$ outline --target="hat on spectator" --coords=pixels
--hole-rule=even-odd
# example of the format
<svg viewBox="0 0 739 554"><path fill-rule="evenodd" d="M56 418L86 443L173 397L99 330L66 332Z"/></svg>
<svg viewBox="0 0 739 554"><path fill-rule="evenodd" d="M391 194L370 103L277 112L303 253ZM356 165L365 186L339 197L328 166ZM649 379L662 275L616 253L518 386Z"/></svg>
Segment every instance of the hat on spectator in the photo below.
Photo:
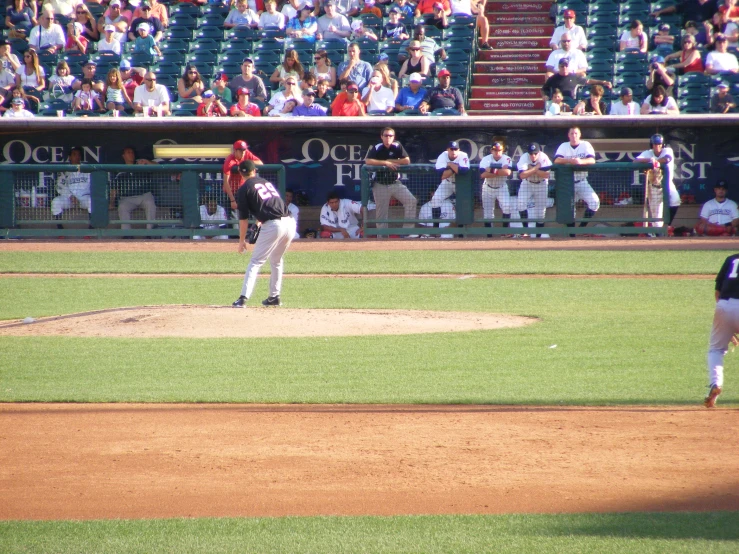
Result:
<svg viewBox="0 0 739 554"><path fill-rule="evenodd" d="M205 98L209 98L214 96L214 94L212 90L207 90L202 93L202 97Z"/></svg>
<svg viewBox="0 0 739 554"><path fill-rule="evenodd" d="M6 45L10 44L7 40L1 37L0 38L0 46Z"/></svg>
<svg viewBox="0 0 739 554"><path fill-rule="evenodd" d="M443 10L444 8L443 4L439 2L436 2L433 6L434 10L435 9Z"/></svg>
<svg viewBox="0 0 739 554"><path fill-rule="evenodd" d="M88 59L88 61L83 65L88 66L97 66L97 65L96 61L92 59Z"/></svg>
<svg viewBox="0 0 739 554"><path fill-rule="evenodd" d="M393 7L389 9L388 13L396 13L400 14L401 12L401 11L397 6L393 6Z"/></svg>
<svg viewBox="0 0 739 554"><path fill-rule="evenodd" d="M242 140L237 140L233 145L233 149L236 150L245 150L249 147L248 146L247 142Z"/></svg>
<svg viewBox="0 0 739 554"><path fill-rule="evenodd" d="M538 153L541 151L539 144L535 142L533 142L528 145L526 150L529 154L533 154Z"/></svg>
<svg viewBox="0 0 739 554"><path fill-rule="evenodd" d="M722 33L717 33L714 37L714 42L723 41L721 42L729 40L725 37L727 36Z"/></svg>
<svg viewBox="0 0 739 554"><path fill-rule="evenodd" d="M122 59L119 65L119 69L127 70L132 68L131 64L128 60L124 59Z"/></svg>
<svg viewBox="0 0 739 554"><path fill-rule="evenodd" d="M389 61L389 57L388 54L384 53L380 53L377 58L378 62L385 62Z"/></svg>
<svg viewBox="0 0 739 554"><path fill-rule="evenodd" d="M151 5L149 1L147 0L142 0L140 7L142 9L147 8L151 8Z"/></svg>
<svg viewBox="0 0 739 554"><path fill-rule="evenodd" d="M240 87L237 91L237 96L244 95L250 96L251 92L248 88L242 87Z"/></svg>
<svg viewBox="0 0 739 554"><path fill-rule="evenodd" d="M447 76L451 76L451 74L449 70L445 68L443 69L437 73L437 77Z"/></svg>
<svg viewBox="0 0 739 554"><path fill-rule="evenodd" d="M491 146L493 150L503 150L503 144L499 141L494 141Z"/></svg>
<svg viewBox="0 0 739 554"><path fill-rule="evenodd" d="M364 3L367 6L374 6L375 4L375 0L365 0Z"/></svg>
<svg viewBox="0 0 739 554"><path fill-rule="evenodd" d="M664 63L664 57L663 57L659 55L655 55L650 58L650 63Z"/></svg>
<svg viewBox="0 0 739 554"><path fill-rule="evenodd" d="M311 88L306 88L302 93L303 96L316 96L316 92Z"/></svg>
<svg viewBox="0 0 739 554"><path fill-rule="evenodd" d="M254 63L253 59L249 57L245 57L242 61L242 65L244 63L249 63L253 65Z"/></svg>
<svg viewBox="0 0 739 554"><path fill-rule="evenodd" d="M575 18L575 14L574 10L568 9L563 12L563 17L568 18Z"/></svg>
<svg viewBox="0 0 739 554"><path fill-rule="evenodd" d="M728 9L726 5L722 5L718 8L718 12L721 13L725 13L729 10Z"/></svg>
<svg viewBox="0 0 739 554"><path fill-rule="evenodd" d="M559 60L558 65L562 66L563 65L569 65L570 61L570 59L565 57Z"/></svg>
<svg viewBox="0 0 739 554"><path fill-rule="evenodd" d="M19 105L19 104L22 105L24 104L24 100L21 98L17 97L12 100L12 104Z"/></svg>
<svg viewBox="0 0 739 554"><path fill-rule="evenodd" d="M81 34L84 30L84 26L80 23L78 22L74 22L74 27L76 31L77 32Z"/></svg>
<svg viewBox="0 0 739 554"><path fill-rule="evenodd" d="M312 12L314 8L306 3L300 9L300 11L306 10Z"/></svg>
<svg viewBox="0 0 739 554"><path fill-rule="evenodd" d="M458 150L459 148L458 142L456 141L450 141L448 144L447 148L449 149Z"/></svg>
<svg viewBox="0 0 739 554"><path fill-rule="evenodd" d="M332 0L328 0L324 3L324 7L331 6L335 6L335 2Z"/></svg>
<svg viewBox="0 0 739 554"><path fill-rule="evenodd" d="M620 96L629 96L633 95L633 90L629 87L623 87L620 91Z"/></svg>
<svg viewBox="0 0 739 554"><path fill-rule="evenodd" d="M730 88L728 84L724 82L722 82L717 85L717 88L722 89L728 89Z"/></svg>
<svg viewBox="0 0 739 554"><path fill-rule="evenodd" d="M150 29L149 24L145 22L141 22L137 27L137 30L146 30L147 32L151 30Z"/></svg>
<svg viewBox="0 0 739 554"><path fill-rule="evenodd" d="M669 31L670 29L670 28L669 24L665 23L661 24L660 24L658 28L659 31Z"/></svg>
<svg viewBox="0 0 739 554"><path fill-rule="evenodd" d="M353 82L349 82L347 85L346 90L349 91L353 91L358 92L359 90L358 86L357 84Z"/></svg>
<svg viewBox="0 0 739 554"><path fill-rule="evenodd" d="M118 0L112 0L109 5L112 7L116 6L121 7L121 2Z"/></svg>
<svg viewBox="0 0 739 554"><path fill-rule="evenodd" d="M106 31L115 32L116 30L115 26L111 24L106 24L104 27L104 31Z"/></svg>
<svg viewBox="0 0 739 554"><path fill-rule="evenodd" d="M419 73L415 72L416 73L411 73L409 77L409 82L414 82L418 83L423 82L423 78Z"/></svg>
<svg viewBox="0 0 739 554"><path fill-rule="evenodd" d="M363 27L363 22L361 19L357 19L351 22L351 28L354 32L355 31Z"/></svg>
<svg viewBox="0 0 739 554"><path fill-rule="evenodd" d="M719 180L714 186L714 188L723 188L728 189L728 184L726 180Z"/></svg>
<svg viewBox="0 0 739 554"><path fill-rule="evenodd" d="M214 75L214 81L221 80L225 82L228 82L228 75L224 72L219 72Z"/></svg>

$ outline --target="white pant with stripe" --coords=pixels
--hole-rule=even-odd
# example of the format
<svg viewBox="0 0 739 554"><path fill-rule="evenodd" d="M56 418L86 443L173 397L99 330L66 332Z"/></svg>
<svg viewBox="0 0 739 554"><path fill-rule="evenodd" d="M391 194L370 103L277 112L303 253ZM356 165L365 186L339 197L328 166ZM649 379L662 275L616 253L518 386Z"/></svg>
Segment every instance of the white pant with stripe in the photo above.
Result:
<svg viewBox="0 0 739 554"><path fill-rule="evenodd" d="M241 295L249 299L252 295L261 266L269 259L271 269L269 297L279 296L281 291L283 270L283 256L292 241L296 231L296 223L294 218L287 216L280 219L267 221L262 224L260 233L252 253L251 258L246 270L242 287Z"/></svg>

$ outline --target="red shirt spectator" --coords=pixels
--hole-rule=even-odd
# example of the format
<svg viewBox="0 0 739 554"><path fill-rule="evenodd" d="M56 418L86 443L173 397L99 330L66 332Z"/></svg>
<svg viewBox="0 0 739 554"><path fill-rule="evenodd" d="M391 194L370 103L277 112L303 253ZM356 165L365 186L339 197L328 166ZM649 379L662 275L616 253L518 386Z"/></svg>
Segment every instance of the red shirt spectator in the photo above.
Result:
<svg viewBox="0 0 739 554"><path fill-rule="evenodd" d="M366 109L360 97L358 88L356 84L350 82L347 86L346 91L338 94L331 106L333 116L362 116L366 115Z"/></svg>
<svg viewBox="0 0 739 554"><path fill-rule="evenodd" d="M451 8L449 0L420 0L416 7L416 12L417 16L424 15L433 15L434 11L434 5L438 3L442 5L444 13L448 15L451 14Z"/></svg>
<svg viewBox="0 0 739 554"><path fill-rule="evenodd" d="M237 90L238 101L230 107L229 115L233 117L259 117L262 115L259 106L249 101L250 95L249 89L242 87Z"/></svg>

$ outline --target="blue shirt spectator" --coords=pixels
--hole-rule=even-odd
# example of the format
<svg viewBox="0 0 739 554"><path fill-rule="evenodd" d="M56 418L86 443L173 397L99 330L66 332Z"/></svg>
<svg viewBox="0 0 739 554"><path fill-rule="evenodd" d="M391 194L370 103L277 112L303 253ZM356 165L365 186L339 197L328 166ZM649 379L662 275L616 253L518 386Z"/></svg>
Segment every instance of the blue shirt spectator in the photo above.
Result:
<svg viewBox="0 0 739 554"><path fill-rule="evenodd" d="M396 111L400 112L412 109L418 109L428 91L422 86L423 78L419 73L412 73L409 78L409 85L400 90L396 99L395 104Z"/></svg>
<svg viewBox="0 0 739 554"><path fill-rule="evenodd" d="M337 72L339 80L352 81L357 84L360 90L366 87L372 75L373 68L368 62L360 60L360 48L358 44L353 43L348 46L349 59L340 64Z"/></svg>
<svg viewBox="0 0 739 554"><path fill-rule="evenodd" d="M292 112L293 116L307 116L311 117L320 116L327 116L327 108L314 103L316 93L313 89L307 88L302 93L303 104L296 106Z"/></svg>

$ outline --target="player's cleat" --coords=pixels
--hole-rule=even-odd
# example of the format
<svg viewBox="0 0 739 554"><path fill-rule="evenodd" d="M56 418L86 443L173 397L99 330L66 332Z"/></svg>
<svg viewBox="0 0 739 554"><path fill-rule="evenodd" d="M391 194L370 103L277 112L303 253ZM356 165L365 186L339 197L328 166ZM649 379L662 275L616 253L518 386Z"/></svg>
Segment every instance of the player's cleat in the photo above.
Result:
<svg viewBox="0 0 739 554"><path fill-rule="evenodd" d="M275 297L270 297L262 301L263 306L267 307L276 306L281 306L280 296L273 296Z"/></svg>
<svg viewBox="0 0 739 554"><path fill-rule="evenodd" d="M246 308L246 303L248 299L244 296L240 296L237 300L232 303L232 307L237 308Z"/></svg>
<svg viewBox="0 0 739 554"><path fill-rule="evenodd" d="M714 408L718 397L722 391L721 387L716 385L712 385L709 392L708 396L704 399L704 404L706 408Z"/></svg>

